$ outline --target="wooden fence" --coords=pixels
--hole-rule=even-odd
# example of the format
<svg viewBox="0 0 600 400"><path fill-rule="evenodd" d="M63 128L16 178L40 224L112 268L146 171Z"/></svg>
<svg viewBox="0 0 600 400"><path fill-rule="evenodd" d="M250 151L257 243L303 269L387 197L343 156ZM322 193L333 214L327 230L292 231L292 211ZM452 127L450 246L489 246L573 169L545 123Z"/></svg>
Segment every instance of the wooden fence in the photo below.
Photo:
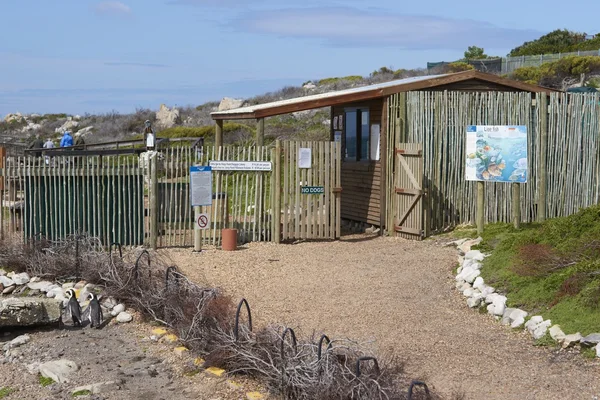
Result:
<svg viewBox="0 0 600 400"><path fill-rule="evenodd" d="M341 145L336 142L298 142L284 141L279 161L282 165L282 181L283 201L276 200L277 208L281 210L282 216L281 228L282 239L335 239L341 236ZM310 168L299 168L299 162L300 149L310 149ZM278 182L277 187L281 186Z"/></svg>
<svg viewBox="0 0 600 400"><path fill-rule="evenodd" d="M7 158L2 174L6 196L1 196L0 212L2 235L6 232L21 232L26 239L43 237L52 240L76 234L85 233L99 238L107 245L114 242L130 245L143 244L144 194L143 172L138 163L137 158L127 157L66 157L58 156L53 158L23 157Z"/></svg>
<svg viewBox="0 0 600 400"><path fill-rule="evenodd" d="M551 94L547 103L545 94L513 93L500 92L478 93L450 92L411 92L391 96L389 103L389 139L394 143L422 143L424 155L424 188L428 193L426 212L428 219L426 228L430 233L465 223L474 224L476 215L476 184L465 180L466 125L526 125L528 130L528 182L521 185L521 215L523 221L536 221L540 208L546 217L556 217L569 215L582 208L599 202L599 188L600 95L596 94ZM485 217L487 222L511 222L511 184L486 182L485 191ZM539 184L545 185L546 191L539 191ZM391 217L389 208L387 219L389 225ZM388 174L387 179L391 184L392 175ZM540 206L540 198L545 206Z"/></svg>

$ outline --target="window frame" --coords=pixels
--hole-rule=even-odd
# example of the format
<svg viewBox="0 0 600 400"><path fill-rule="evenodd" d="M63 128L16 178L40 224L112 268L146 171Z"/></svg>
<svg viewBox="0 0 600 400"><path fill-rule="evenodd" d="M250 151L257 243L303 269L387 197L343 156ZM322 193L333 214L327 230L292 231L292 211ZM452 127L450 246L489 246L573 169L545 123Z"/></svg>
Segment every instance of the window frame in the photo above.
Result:
<svg viewBox="0 0 600 400"><path fill-rule="evenodd" d="M371 108L367 105L355 105L357 106L345 107L343 109L343 151L344 151L342 155L345 162L362 163L366 163L377 162L377 160L370 159L371 153L370 145L371 147ZM356 112L356 120L354 124L357 133L356 140L356 158L350 158L346 157L347 141L347 130L349 125L347 115L348 112ZM363 149L362 115L363 112L367 112L368 116L367 129L367 133L368 137L366 141L367 147L366 154L366 158L362 158L361 155Z"/></svg>

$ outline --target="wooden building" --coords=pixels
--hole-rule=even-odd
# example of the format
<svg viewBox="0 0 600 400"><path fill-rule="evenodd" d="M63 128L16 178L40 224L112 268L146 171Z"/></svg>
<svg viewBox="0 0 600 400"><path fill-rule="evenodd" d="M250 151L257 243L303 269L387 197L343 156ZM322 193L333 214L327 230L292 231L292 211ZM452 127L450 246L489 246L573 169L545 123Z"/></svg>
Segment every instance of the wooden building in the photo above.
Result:
<svg viewBox="0 0 600 400"><path fill-rule="evenodd" d="M524 92L536 93L545 92L550 94L553 90L504 78L499 76L475 71L468 71L452 74L416 77L392 81L379 84L303 97L212 113L212 117L217 123L216 146L220 145L222 138L222 128L223 120L258 119L257 144L261 145L264 133L264 118L300 111L325 107L331 107L331 140L342 141L342 175L341 218L386 227L386 192L395 189L386 187L386 175L387 163L395 158L388 156L396 149L388 149L387 132L390 120L388 114L390 97L396 94L411 91Z"/></svg>

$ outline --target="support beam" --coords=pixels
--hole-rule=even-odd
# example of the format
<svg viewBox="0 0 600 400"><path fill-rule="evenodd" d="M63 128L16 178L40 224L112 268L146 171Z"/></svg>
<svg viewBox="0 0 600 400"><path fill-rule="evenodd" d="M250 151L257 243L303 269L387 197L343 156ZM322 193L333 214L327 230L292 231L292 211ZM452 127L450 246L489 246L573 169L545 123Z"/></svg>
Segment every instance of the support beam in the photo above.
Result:
<svg viewBox="0 0 600 400"><path fill-rule="evenodd" d="M512 183L512 214L513 224L515 229L520 229L521 215L520 184L515 182L516 183Z"/></svg>
<svg viewBox="0 0 600 400"><path fill-rule="evenodd" d="M257 119L256 141L256 146L263 146L264 144L264 122L265 124L264 118Z"/></svg>
<svg viewBox="0 0 600 400"><path fill-rule="evenodd" d="M219 149L222 145L223 141L223 120L216 120L215 135L215 153L219 155Z"/></svg>

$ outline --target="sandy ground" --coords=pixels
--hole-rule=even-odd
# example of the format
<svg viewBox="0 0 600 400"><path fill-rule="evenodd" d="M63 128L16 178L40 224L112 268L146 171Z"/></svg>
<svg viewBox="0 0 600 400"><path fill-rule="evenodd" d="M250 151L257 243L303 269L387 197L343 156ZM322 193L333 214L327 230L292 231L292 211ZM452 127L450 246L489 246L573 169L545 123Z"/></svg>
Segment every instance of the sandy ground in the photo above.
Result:
<svg viewBox="0 0 600 400"><path fill-rule="evenodd" d="M254 382L235 377L236 388L224 377L216 377L194 366L192 355L179 356L174 353L175 344L156 342L149 339L153 326L145 323L134 322L124 325L113 321L102 329L74 328L67 326L61 330L50 328L4 332L0 332L0 347L17 335L28 334L31 338L31 342L10 351L18 355L19 362L0 364L0 388L9 387L17 391L3 398L10 400L59 400L73 399L72 393L74 388L95 383L111 381L119 382L120 389L90 396L81 396L76 398L96 400L176 400L183 399L232 400L246 399L246 391L262 390ZM65 359L74 361L80 368L69 377L70 383L57 383L44 387L40 384L38 375L29 373L26 367L35 362L44 362Z"/></svg>
<svg viewBox="0 0 600 400"><path fill-rule="evenodd" d="M314 331L327 333L330 337L347 337L371 342L375 351L393 351L406 361L406 370L411 377L423 379L448 398L484 399L589 399L600 395L600 363L570 352L534 347L531 338L502 326L491 317L468 308L464 299L455 289L451 271L457 261L456 249L442 247L433 241L418 242L364 235L347 237L337 242L307 242L290 245L261 243L249 244L234 252L207 249L201 253L193 253L188 249L160 250L194 280L222 287L237 300L245 296L251 305L254 319L258 324L283 323L308 335Z"/></svg>

